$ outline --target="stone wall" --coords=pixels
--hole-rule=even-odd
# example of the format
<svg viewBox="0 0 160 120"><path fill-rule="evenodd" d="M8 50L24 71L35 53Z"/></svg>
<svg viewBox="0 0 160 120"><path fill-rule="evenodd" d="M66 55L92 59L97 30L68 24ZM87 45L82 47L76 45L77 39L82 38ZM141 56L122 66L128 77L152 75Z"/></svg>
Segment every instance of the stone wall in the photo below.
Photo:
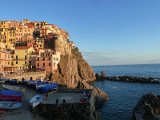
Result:
<svg viewBox="0 0 160 120"><path fill-rule="evenodd" d="M23 77L25 80L30 80L31 76L33 80L40 79L44 79L46 76L46 72L26 72L28 73L24 73L10 74L5 74L3 77L11 79L15 79L22 80Z"/></svg>

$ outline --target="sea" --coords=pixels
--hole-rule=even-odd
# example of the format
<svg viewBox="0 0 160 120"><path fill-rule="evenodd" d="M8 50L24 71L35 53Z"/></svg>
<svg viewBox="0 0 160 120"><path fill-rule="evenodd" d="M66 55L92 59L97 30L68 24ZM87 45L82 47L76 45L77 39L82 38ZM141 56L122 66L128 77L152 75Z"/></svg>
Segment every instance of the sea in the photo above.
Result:
<svg viewBox="0 0 160 120"><path fill-rule="evenodd" d="M104 91L109 95L109 101L99 108L98 111L100 112L101 116L101 120L131 120L132 115L132 111L135 106L140 98L144 95L151 92L160 95L160 84L132 83L122 82L110 81L106 80L104 81L97 81L92 84L97 87L98 87ZM127 75L134 76L138 76L143 77L141 76L149 77L160 78L160 64L141 64L137 65L124 65L104 66L94 66L93 68L95 72L95 73L99 73L103 70L106 75L107 76L122 76Z"/></svg>

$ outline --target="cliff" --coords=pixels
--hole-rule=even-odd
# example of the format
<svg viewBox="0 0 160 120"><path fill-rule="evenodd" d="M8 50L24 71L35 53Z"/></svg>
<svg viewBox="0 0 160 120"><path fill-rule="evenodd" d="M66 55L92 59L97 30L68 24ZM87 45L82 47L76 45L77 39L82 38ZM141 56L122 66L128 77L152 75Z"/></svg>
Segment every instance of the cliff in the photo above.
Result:
<svg viewBox="0 0 160 120"><path fill-rule="evenodd" d="M69 87L74 88L88 89L92 89L97 99L98 97L97 101L108 100L108 95L103 91L98 88L92 86L87 82L91 82L95 80L96 80L95 74L93 70L89 65L83 58L83 57L80 52L79 52L77 48L73 49L72 48L72 53L70 55L66 54L67 55L62 55L61 58L60 63L58 65L58 70L52 77L52 79L56 82L61 84L66 85Z"/></svg>
<svg viewBox="0 0 160 120"><path fill-rule="evenodd" d="M53 75L52 79L57 82L61 84L68 85L66 86L74 88L78 86L79 81L87 80L92 81L96 79L95 76L94 72L93 70L83 58L81 54L78 50L78 49L74 48L76 49L72 49L72 53L70 55L66 54L67 55L61 55L61 59L59 64L58 65L58 71Z"/></svg>
<svg viewBox="0 0 160 120"><path fill-rule="evenodd" d="M133 113L132 120L160 120L160 96L155 95L151 93L143 96L142 97L138 103L135 107L133 111Z"/></svg>

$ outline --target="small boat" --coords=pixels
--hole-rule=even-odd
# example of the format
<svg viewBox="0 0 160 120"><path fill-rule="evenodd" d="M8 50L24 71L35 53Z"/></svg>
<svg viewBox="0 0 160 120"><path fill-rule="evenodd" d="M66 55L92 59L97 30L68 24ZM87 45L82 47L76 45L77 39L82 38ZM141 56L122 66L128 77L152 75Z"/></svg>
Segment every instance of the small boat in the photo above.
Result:
<svg viewBox="0 0 160 120"><path fill-rule="evenodd" d="M1 84L5 83L5 79L1 78L0 79L0 84Z"/></svg>
<svg viewBox="0 0 160 120"><path fill-rule="evenodd" d="M7 109L8 110L13 109L17 109L21 107L22 105L22 103L21 102L7 101L0 101L0 109Z"/></svg>
<svg viewBox="0 0 160 120"><path fill-rule="evenodd" d="M21 102L22 100L22 92L15 91L11 90L0 90L0 101L12 101Z"/></svg>
<svg viewBox="0 0 160 120"><path fill-rule="evenodd" d="M38 90L37 88L38 92L42 93L46 93L50 91L58 89L58 84L57 83L53 83L51 84L47 84L38 88Z"/></svg>
<svg viewBox="0 0 160 120"><path fill-rule="evenodd" d="M40 84L36 84L36 90L38 90L38 89L47 85L49 85L49 83L44 83Z"/></svg>
<svg viewBox="0 0 160 120"><path fill-rule="evenodd" d="M8 85L2 84L3 88L9 90L19 91L24 93L25 92L25 88L20 87L16 86Z"/></svg>
<svg viewBox="0 0 160 120"><path fill-rule="evenodd" d="M7 82L12 85L17 85L18 84L18 80L16 79L12 79Z"/></svg>
<svg viewBox="0 0 160 120"><path fill-rule="evenodd" d="M42 102L43 98L43 96L41 95L36 95L32 97L29 102L33 108L34 108Z"/></svg>

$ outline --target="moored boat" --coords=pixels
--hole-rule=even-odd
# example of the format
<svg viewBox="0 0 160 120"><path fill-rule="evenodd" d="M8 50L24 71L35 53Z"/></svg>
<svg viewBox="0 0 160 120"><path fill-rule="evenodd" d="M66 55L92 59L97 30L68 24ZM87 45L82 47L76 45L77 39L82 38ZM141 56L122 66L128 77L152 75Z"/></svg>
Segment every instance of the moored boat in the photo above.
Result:
<svg viewBox="0 0 160 120"><path fill-rule="evenodd" d="M41 95L36 95L32 97L29 102L33 108L34 108L42 102L43 98L43 96Z"/></svg>
<svg viewBox="0 0 160 120"><path fill-rule="evenodd" d="M21 102L22 100L22 92L19 92L11 90L0 90L0 100L3 101L12 101Z"/></svg>
<svg viewBox="0 0 160 120"><path fill-rule="evenodd" d="M0 79L0 84L1 84L5 83L5 79L1 78Z"/></svg>
<svg viewBox="0 0 160 120"><path fill-rule="evenodd" d="M22 103L21 102L7 101L0 101L0 109L8 109L6 110L13 109L17 109L21 107L22 105Z"/></svg>
<svg viewBox="0 0 160 120"><path fill-rule="evenodd" d="M39 87L37 90L41 93L46 93L50 91L54 90L58 88L58 84L54 83L50 84L48 84L44 86Z"/></svg>
<svg viewBox="0 0 160 120"><path fill-rule="evenodd" d="M12 90L17 91L23 92L24 93L25 92L25 88L20 87L16 86L3 84L4 85L2 85L4 89Z"/></svg>
<svg viewBox="0 0 160 120"><path fill-rule="evenodd" d="M43 83L41 84L37 84L36 86L36 90L38 90L38 89L47 85L49 85L49 83Z"/></svg>

